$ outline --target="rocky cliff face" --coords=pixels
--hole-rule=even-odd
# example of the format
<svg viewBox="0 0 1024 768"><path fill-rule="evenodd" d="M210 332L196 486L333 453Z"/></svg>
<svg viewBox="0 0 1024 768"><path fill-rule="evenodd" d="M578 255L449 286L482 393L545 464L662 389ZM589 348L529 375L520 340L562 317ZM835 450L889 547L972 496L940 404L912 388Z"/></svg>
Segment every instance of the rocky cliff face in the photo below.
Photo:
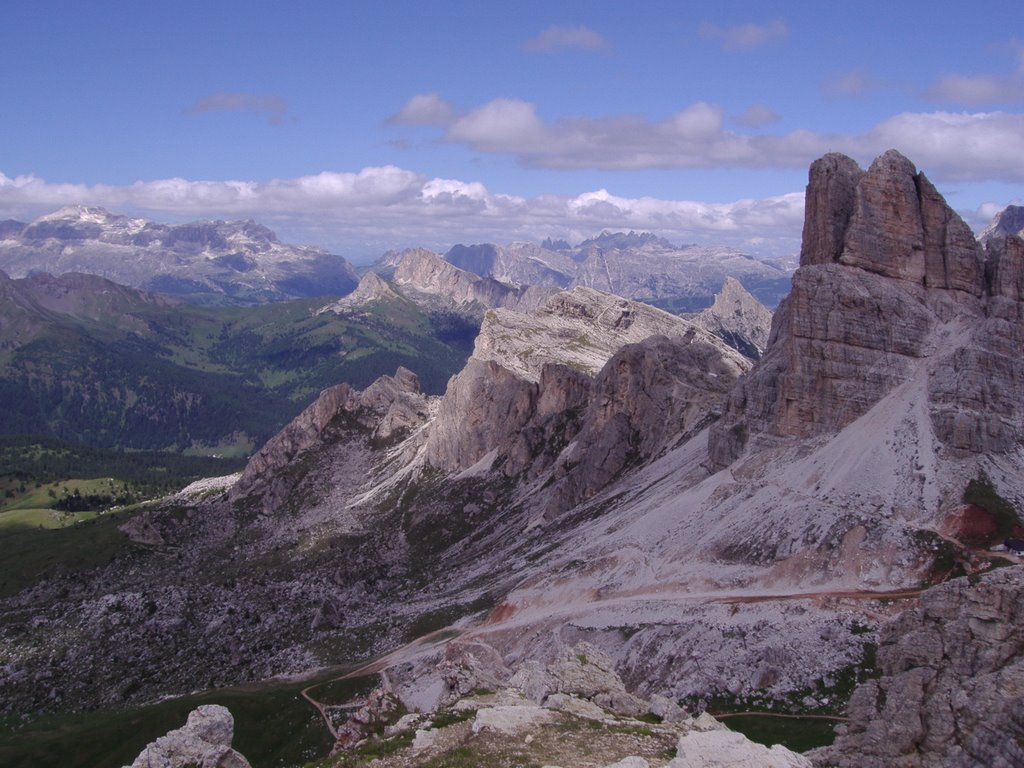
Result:
<svg viewBox="0 0 1024 768"><path fill-rule="evenodd" d="M922 768L929 766L972 768L1024 765L1024 569L1017 565L973 579L961 578L923 593L920 607L906 612L882 630L877 654L881 677L856 689L848 708L849 722L833 747L814 753L815 765L867 768Z"/></svg>
<svg viewBox="0 0 1024 768"><path fill-rule="evenodd" d="M56 274L79 272L98 275L125 285L184 296L203 303L228 303L247 304L291 298L349 293L358 280L348 261L317 248L281 244L272 231L252 221L206 221L174 226L110 213L103 208L66 207L25 225L7 221L0 239L0 267L16 278L40 271Z"/></svg>
<svg viewBox="0 0 1024 768"><path fill-rule="evenodd" d="M728 388L748 366L744 359L715 337L674 316L647 306L585 288L557 294L536 313L525 315L499 311L488 314L469 365L453 379L442 401L425 447L426 462L448 472L460 472L480 462L497 466L509 477L523 474L531 481L553 467L550 508L564 508L597 492L628 467L652 456L670 442L690 436L718 414L718 404Z"/></svg>
<svg viewBox="0 0 1024 768"><path fill-rule="evenodd" d="M691 318L694 324L717 336L750 359L757 360L763 355L770 335L772 312L752 296L739 281L731 277L727 277L712 306Z"/></svg>
<svg viewBox="0 0 1024 768"><path fill-rule="evenodd" d="M401 366L394 376L383 376L361 392L344 383L323 391L318 398L280 432L265 444L250 460L231 493L235 499L253 495L258 488L263 510L271 511L278 506L294 488L287 468L299 462L305 453L322 447L332 436L327 434L332 426L341 429L354 424L369 432L372 440L381 444L393 443L424 423L429 413L427 398L421 393L418 376Z"/></svg>
<svg viewBox="0 0 1024 768"><path fill-rule="evenodd" d="M811 165L800 267L794 276L792 293L778 310L767 351L761 365L731 395L725 418L711 433L711 459L723 467L739 457L752 437L807 437L832 434L861 416L894 388L916 376L926 377L930 417L937 436L949 450L978 453L1011 450L1022 441L1024 365L1011 350L1024 331L1017 277L1022 267L1019 239L1011 237L982 249L967 226L947 205L928 180L903 156L893 150L877 159L866 173L844 155L828 155Z"/></svg>

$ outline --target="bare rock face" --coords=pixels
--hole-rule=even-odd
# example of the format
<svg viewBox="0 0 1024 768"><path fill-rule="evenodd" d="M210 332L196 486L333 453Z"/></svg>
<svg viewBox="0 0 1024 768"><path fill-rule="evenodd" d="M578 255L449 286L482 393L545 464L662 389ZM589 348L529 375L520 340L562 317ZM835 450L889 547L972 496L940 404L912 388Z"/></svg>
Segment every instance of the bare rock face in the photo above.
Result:
<svg viewBox="0 0 1024 768"><path fill-rule="evenodd" d="M757 360L763 355L770 335L772 312L749 293L737 279L727 277L712 306L691 318L695 325L717 336L749 358Z"/></svg>
<svg viewBox="0 0 1024 768"><path fill-rule="evenodd" d="M373 439L386 443L392 441L426 421L428 415L427 398L421 393L418 376L400 366L395 375L381 377L361 392L344 383L324 390L316 400L272 438L251 458L231 493L234 498L246 497L256 488L269 482L271 486L262 492L263 507L270 510L287 492L287 487L279 487L287 474L284 470L302 454L312 449L322 441L325 431L340 419L370 432Z"/></svg>
<svg viewBox="0 0 1024 768"><path fill-rule="evenodd" d="M652 337L640 343L627 345L612 357L595 379L592 394L580 421L580 428L557 461L565 474L553 483L553 509L566 507L595 495L625 470L649 459L671 445L693 436L720 415L722 403L729 389L747 368L741 358L723 354L723 349L691 335L682 338Z"/></svg>
<svg viewBox="0 0 1024 768"><path fill-rule="evenodd" d="M923 594L920 608L906 612L882 630L878 654L881 677L857 688L848 705L849 725L833 746L812 752L815 765L866 768L923 768L930 765L969 768L1024 765L1024 567L1003 568L974 581L962 578L934 588Z"/></svg>
<svg viewBox="0 0 1024 768"><path fill-rule="evenodd" d="M725 467L741 455L751 438L808 437L832 434L861 416L890 391L915 376L927 377L930 415L937 436L949 450L967 453L1000 452L1014 449L1024 438L1024 368L1017 352L1024 330L1021 305L1022 243L1013 235L991 243L984 252L963 220L949 208L930 182L899 152L889 151L864 172L849 158L829 154L811 165L800 267L794 276L792 292L776 313L767 352L753 372L732 391L725 416L712 431L708 446L713 464Z"/></svg>
<svg viewBox="0 0 1024 768"><path fill-rule="evenodd" d="M250 768L250 763L240 754L231 748L233 733L233 717L225 707L218 705L203 705L194 710L189 716L186 725L159 738L146 747L129 768Z"/></svg>
<svg viewBox="0 0 1024 768"><path fill-rule="evenodd" d="M490 312L470 363L450 382L424 450L427 463L446 472L461 472L477 464L500 469L506 476L533 480L550 471L552 512L593 495L625 470L683 438L693 435L719 414L722 399L749 363L717 338L676 317L656 309L586 289L558 295L534 315Z"/></svg>

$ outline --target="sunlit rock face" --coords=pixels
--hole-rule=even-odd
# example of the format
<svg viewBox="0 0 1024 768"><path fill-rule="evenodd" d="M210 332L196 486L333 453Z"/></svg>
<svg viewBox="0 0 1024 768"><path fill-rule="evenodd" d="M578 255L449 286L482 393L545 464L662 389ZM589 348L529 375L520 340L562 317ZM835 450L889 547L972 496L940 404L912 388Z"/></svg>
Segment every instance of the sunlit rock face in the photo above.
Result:
<svg viewBox="0 0 1024 768"><path fill-rule="evenodd" d="M831 434L857 419L894 388L918 376L927 378L928 408L936 435L948 450L975 453L1011 451L1024 438L1024 365L1015 352L1024 336L1021 294L1024 243L1012 234L981 247L967 226L912 163L896 151L888 151L863 172L852 159L832 153L815 162L810 169L800 267L794 276L792 292L776 313L768 348L760 365L731 394L724 419L712 430L709 446L713 463L724 467L741 455L753 438L808 437Z"/></svg>

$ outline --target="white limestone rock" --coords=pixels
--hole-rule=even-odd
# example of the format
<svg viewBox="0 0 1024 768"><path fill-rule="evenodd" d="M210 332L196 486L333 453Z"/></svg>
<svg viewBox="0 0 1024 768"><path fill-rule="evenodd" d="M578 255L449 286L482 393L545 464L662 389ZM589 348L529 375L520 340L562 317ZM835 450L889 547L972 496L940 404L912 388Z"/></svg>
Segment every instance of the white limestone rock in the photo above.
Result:
<svg viewBox="0 0 1024 768"><path fill-rule="evenodd" d="M553 711L534 705L525 705L521 706L498 706L479 709L472 725L473 734L483 731L490 731L510 735L515 735L536 727L551 722L554 718Z"/></svg>
<svg viewBox="0 0 1024 768"><path fill-rule="evenodd" d="M726 729L718 730L699 731L695 730L680 737L677 746L677 756L668 763L668 768L813 768L809 759L780 745L775 745L770 748L751 741L741 734Z"/></svg>
<svg viewBox="0 0 1024 768"><path fill-rule="evenodd" d="M225 707L218 705L203 705L194 710L189 716L185 726L172 731L148 745L129 768L251 768L250 763L240 754L231 748L233 733L233 717Z"/></svg>

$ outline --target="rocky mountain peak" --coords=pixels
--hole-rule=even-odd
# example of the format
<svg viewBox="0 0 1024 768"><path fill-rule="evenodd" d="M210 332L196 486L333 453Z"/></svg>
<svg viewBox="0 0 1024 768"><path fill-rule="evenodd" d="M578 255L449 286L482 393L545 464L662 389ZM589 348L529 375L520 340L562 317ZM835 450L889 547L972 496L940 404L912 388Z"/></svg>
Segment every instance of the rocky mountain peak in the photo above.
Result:
<svg viewBox="0 0 1024 768"><path fill-rule="evenodd" d="M487 309L498 307L517 307L532 308L551 292L547 290L511 286L488 277L483 277L461 269L450 263L437 254L425 249L411 249L404 252L396 266L393 278L395 284L403 294L407 294L418 303L436 304L443 308L478 317Z"/></svg>
<svg viewBox="0 0 1024 768"><path fill-rule="evenodd" d="M866 173L850 158L834 154L826 155L812 165L807 190L804 232L800 265L838 263L897 279L932 287L957 289L981 295L983 268L978 245L970 228L945 202L923 173L919 173L911 161L895 150L889 150L873 162Z"/></svg>
<svg viewBox="0 0 1024 768"><path fill-rule="evenodd" d="M317 314L330 311L337 313L341 313L381 301L400 301L401 297L388 282L374 272L368 272L361 279L355 290L350 294L318 310Z"/></svg>
<svg viewBox="0 0 1024 768"><path fill-rule="evenodd" d="M579 246L582 250L592 246L602 249L622 249L646 247L651 246L668 249L676 248L670 242L650 232L643 232L639 233L631 230L627 233L623 232L614 232L604 231L599 236L583 241Z"/></svg>
<svg viewBox="0 0 1024 768"><path fill-rule="evenodd" d="M466 367L450 383L426 442L425 459L432 466L452 473L478 466L497 466L509 478L523 473L529 481L548 473L545 514L556 514L599 491L628 468L703 428L718 412L723 395L750 363L720 340L683 319L649 306L583 287L559 293L532 314L496 310L488 312L474 352Z"/></svg>
<svg viewBox="0 0 1024 768"><path fill-rule="evenodd" d="M762 362L732 393L725 418L712 431L710 446L715 463L728 464L739 455L751 436L806 437L833 433L863 415L895 388L914 379L925 389L936 437L952 449L974 452L1009 449L1024 437L1023 412L1018 394L1024 392L1024 368L1006 340L1024 338L1024 314L1020 312L1021 251L1014 236L983 251L966 224L908 159L891 149L863 172L852 159L830 153L810 166L801 261L790 296L779 306L777 323Z"/></svg>
<svg viewBox="0 0 1024 768"><path fill-rule="evenodd" d="M712 305L692 318L694 324L717 336L749 358L757 360L763 354L768 342L772 319L772 312L749 293L738 280L730 276L725 279L721 291L716 295Z"/></svg>
<svg viewBox="0 0 1024 768"><path fill-rule="evenodd" d="M369 434L376 441L387 443L423 423L428 416L427 399L421 392L419 378L411 371L399 366L394 376L382 376L361 392L344 383L325 389L318 398L258 451L250 460L233 490L235 498L248 497L258 490L263 508L273 510L287 495L291 489L285 468L305 454L324 444L331 428L356 429Z"/></svg>
<svg viewBox="0 0 1024 768"><path fill-rule="evenodd" d="M64 220L85 221L95 223L104 223L116 218L123 218L112 214L104 208L96 206L68 205L62 207L55 211L37 218L36 222Z"/></svg>
<svg viewBox="0 0 1024 768"><path fill-rule="evenodd" d="M997 214L979 236L978 240L985 244L992 239L1005 237L1009 235L1024 236L1024 206L1011 205Z"/></svg>

